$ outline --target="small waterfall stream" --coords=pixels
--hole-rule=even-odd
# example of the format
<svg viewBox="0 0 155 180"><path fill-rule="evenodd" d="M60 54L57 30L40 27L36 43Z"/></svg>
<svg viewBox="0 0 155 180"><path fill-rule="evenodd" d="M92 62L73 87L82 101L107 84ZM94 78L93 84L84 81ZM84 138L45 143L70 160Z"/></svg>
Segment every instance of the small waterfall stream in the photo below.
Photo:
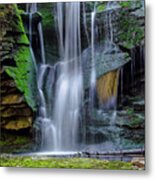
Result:
<svg viewBox="0 0 155 180"><path fill-rule="evenodd" d="M96 83L96 76L95 61L95 56L94 52L95 53L94 45L95 41L94 43L95 39L95 31L94 33L95 25L95 18L96 12L94 7L94 11L91 14L91 68L92 66L90 77L90 86L89 93L90 103L90 107L91 111L93 110L95 101L95 97Z"/></svg>

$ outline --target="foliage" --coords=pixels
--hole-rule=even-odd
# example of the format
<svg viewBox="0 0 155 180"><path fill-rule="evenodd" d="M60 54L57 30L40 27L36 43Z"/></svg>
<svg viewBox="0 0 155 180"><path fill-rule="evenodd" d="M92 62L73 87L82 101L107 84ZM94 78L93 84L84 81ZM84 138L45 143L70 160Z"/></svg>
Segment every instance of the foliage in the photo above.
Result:
<svg viewBox="0 0 155 180"><path fill-rule="evenodd" d="M2 131L0 139L0 145L1 153L5 152L6 153L10 153L25 152L30 151L31 148L33 143L32 138L29 134L29 136L27 135L18 134L12 133L5 131L4 132Z"/></svg>
<svg viewBox="0 0 155 180"><path fill-rule="evenodd" d="M131 6L133 2L131 1L122 1L118 3L120 4L120 6L124 8L125 7L131 7Z"/></svg>
<svg viewBox="0 0 155 180"><path fill-rule="evenodd" d="M134 113L134 109L132 108L128 108L127 111L128 116L129 115L133 115Z"/></svg>
<svg viewBox="0 0 155 180"><path fill-rule="evenodd" d="M32 81L32 77L34 72L32 60L30 51L28 47L22 46L15 52L14 56L16 63L17 67L6 67L6 71L9 76L10 76L15 80L16 84L20 91L24 93L24 96L26 101L30 107L34 110L35 110L36 105L33 96L34 96L32 90L30 89L32 89L34 85Z"/></svg>
<svg viewBox="0 0 155 180"><path fill-rule="evenodd" d="M107 161L94 159L88 158L46 158L40 158L40 159L37 157L2 157L0 158L1 164L1 166L5 166L10 167L10 166L19 167L37 167L57 168L73 168L92 169L102 169L121 170L130 170L135 169L132 164L133 163L128 162L116 161Z"/></svg>
<svg viewBox="0 0 155 180"><path fill-rule="evenodd" d="M29 46L29 41L26 35L27 34L24 34L20 35L17 39L17 44L20 44Z"/></svg>
<svg viewBox="0 0 155 180"><path fill-rule="evenodd" d="M128 13L124 11L122 11L119 19L119 29L121 29L122 33L120 33L118 37L120 42L122 42L122 46L123 46L128 49L131 49L136 46L140 45L141 42L144 38L144 30L140 25L135 17L136 16L128 16Z"/></svg>
<svg viewBox="0 0 155 180"><path fill-rule="evenodd" d="M97 6L97 12L101 12L105 10L106 6L105 4L99 4L101 5Z"/></svg>
<svg viewBox="0 0 155 180"><path fill-rule="evenodd" d="M144 0L137 0L135 1L123 1L119 2L119 4L122 8L126 8L139 7L140 8L142 4L141 2Z"/></svg>
<svg viewBox="0 0 155 180"><path fill-rule="evenodd" d="M38 10L40 13L42 17L42 21L43 29L45 28L46 29L51 29L52 25L53 27L55 23L54 22L54 13L51 13L51 8L53 12L54 11L53 7L53 3L45 3L43 4L38 4L38 9L40 10Z"/></svg>
<svg viewBox="0 0 155 180"><path fill-rule="evenodd" d="M36 110L35 92L36 92L35 89L36 86L34 82L35 74L34 66L29 46L29 42L27 37L25 33L24 27L21 19L20 12L17 7L18 6L14 5L14 10L13 19L11 26L13 30L13 32L16 32L17 34L14 38L15 40L18 45L15 50L14 48L13 55L13 57L16 63L16 67L6 66L5 69L7 73L7 74L15 80L17 87L24 95L26 101L30 107L34 110Z"/></svg>

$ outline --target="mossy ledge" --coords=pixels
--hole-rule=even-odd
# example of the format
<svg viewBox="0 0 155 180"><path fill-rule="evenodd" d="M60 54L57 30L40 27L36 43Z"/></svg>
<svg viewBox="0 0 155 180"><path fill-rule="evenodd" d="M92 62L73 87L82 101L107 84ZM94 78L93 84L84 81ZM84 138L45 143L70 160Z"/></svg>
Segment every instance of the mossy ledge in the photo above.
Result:
<svg viewBox="0 0 155 180"><path fill-rule="evenodd" d="M30 135L29 130L32 129L33 121L35 118L35 112L37 108L36 97L37 86L35 82L36 74L30 50L30 44L25 32L25 31L21 17L21 10L19 10L16 4L8 4L2 5L1 3L0 8L0 24L1 28L0 37L0 45L1 43L0 60L1 64L0 71L1 78L0 89L1 97L0 112L0 116L1 120L0 125L1 130L13 131L13 133L17 135L20 130L26 130L29 137ZM0 143L1 149L6 149L8 148L4 142L8 138L0 138ZM13 144L11 140L9 149L12 150L11 142Z"/></svg>
<svg viewBox="0 0 155 180"><path fill-rule="evenodd" d="M53 158L39 157L35 156L29 157L15 156L17 157L5 156L1 156L0 160L1 164L1 166L8 167L20 167L39 168L45 168L43 167L50 168L63 168L82 169L96 169L115 170L136 170L139 168L135 166L130 162L116 161L111 161L101 160L89 158Z"/></svg>
<svg viewBox="0 0 155 180"><path fill-rule="evenodd" d="M34 112L36 109L36 96L35 98L36 91L35 76L35 70L33 62L31 55L29 44L29 41L26 35L22 20L20 15L20 11L17 6L18 5L12 4L4 6L0 5L0 9L2 10L3 14L3 18L5 23L5 27L2 28L4 33L2 35L2 40L12 38L11 46L8 52L7 53L7 57L3 58L4 70L10 77L14 79L16 86L24 96L25 101L31 108ZM2 50L5 52L6 47L5 44L3 48L2 46ZM15 62L14 66L11 65L11 60ZM7 63L6 59L10 59L10 63L9 60ZM8 15L9 12L9 17Z"/></svg>

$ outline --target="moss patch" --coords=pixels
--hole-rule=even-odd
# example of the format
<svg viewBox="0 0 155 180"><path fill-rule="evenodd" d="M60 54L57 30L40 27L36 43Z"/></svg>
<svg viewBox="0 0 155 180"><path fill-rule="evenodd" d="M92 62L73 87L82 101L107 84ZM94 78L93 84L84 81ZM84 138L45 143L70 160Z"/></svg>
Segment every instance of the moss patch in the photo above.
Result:
<svg viewBox="0 0 155 180"><path fill-rule="evenodd" d="M51 29L54 25L55 27L55 23L54 16L51 12L52 9L54 9L54 4L52 3L40 3L42 4L38 4L38 8L40 13L42 17L42 21L43 29Z"/></svg>
<svg viewBox="0 0 155 180"><path fill-rule="evenodd" d="M1 153L11 153L15 152L13 153L22 152L26 152L30 151L31 148L33 143L32 136L31 138L30 134L26 134L24 135L20 133L16 133L15 135L14 131L5 131L5 134L3 131L1 134L0 141L0 145Z"/></svg>
<svg viewBox="0 0 155 180"><path fill-rule="evenodd" d="M21 13L17 6L18 5L13 4L9 5L9 9L5 4L5 6L2 10L3 14L6 16L2 19L4 19L4 23L6 20L6 27L2 28L5 30L5 38L3 34L2 38L6 41L9 41L11 45L9 45L8 53L7 53L5 58L3 59L9 59L10 63L5 63L4 66L5 71L9 76L13 78L16 84L16 86L24 96L24 100L35 112L36 108L36 83L35 79L36 75L35 69L31 54L29 45L29 41L26 35L22 20L20 14ZM7 47L5 44L3 52ZM11 64L11 60L12 62L13 60L14 64ZM4 6L0 6L1 9Z"/></svg>
<svg viewBox="0 0 155 180"><path fill-rule="evenodd" d="M12 117L11 119L12 120L8 122L1 126L4 128L10 130L16 130L28 128L31 128L32 124L32 117L22 117L20 118L15 118L15 119L14 121ZM2 120L3 122L3 119Z"/></svg>
<svg viewBox="0 0 155 180"><path fill-rule="evenodd" d="M131 49L135 47L135 46L139 46L144 39L144 30L143 25L141 25L139 20L133 15L129 15L129 12L123 10L120 14L119 21L118 19L119 25L119 29L121 29L121 33L118 36L119 42L121 42L121 46L126 47L124 48ZM128 2L122 2L125 3L130 3Z"/></svg>
<svg viewBox="0 0 155 180"><path fill-rule="evenodd" d="M16 63L16 67L7 67L5 68L8 75L14 79L18 88L24 95L26 101L30 107L34 110L35 110L36 104L35 105L34 95L32 90L35 86L35 84L33 84L34 75L35 73L33 64L31 56L30 49L24 46L22 46L15 52L14 57Z"/></svg>
<svg viewBox="0 0 155 180"><path fill-rule="evenodd" d="M60 158L62 159L56 158L50 158L46 159L37 157L2 157L0 158L1 166L5 166L10 167L12 166L17 167L26 167L45 168L43 167L50 168L66 168L91 169L101 169L120 170L130 170L137 169L133 167L132 163L130 163L119 161L107 161L94 159L84 158Z"/></svg>

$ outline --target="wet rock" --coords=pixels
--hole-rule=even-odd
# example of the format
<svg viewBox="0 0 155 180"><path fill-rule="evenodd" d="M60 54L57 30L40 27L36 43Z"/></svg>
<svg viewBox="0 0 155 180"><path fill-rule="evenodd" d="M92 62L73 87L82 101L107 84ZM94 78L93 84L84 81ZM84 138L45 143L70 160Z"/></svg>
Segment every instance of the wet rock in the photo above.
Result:
<svg viewBox="0 0 155 180"><path fill-rule="evenodd" d="M145 104L144 100L139 101L135 102L134 101L133 106L135 111L137 112L141 111L140 112L145 110Z"/></svg>

